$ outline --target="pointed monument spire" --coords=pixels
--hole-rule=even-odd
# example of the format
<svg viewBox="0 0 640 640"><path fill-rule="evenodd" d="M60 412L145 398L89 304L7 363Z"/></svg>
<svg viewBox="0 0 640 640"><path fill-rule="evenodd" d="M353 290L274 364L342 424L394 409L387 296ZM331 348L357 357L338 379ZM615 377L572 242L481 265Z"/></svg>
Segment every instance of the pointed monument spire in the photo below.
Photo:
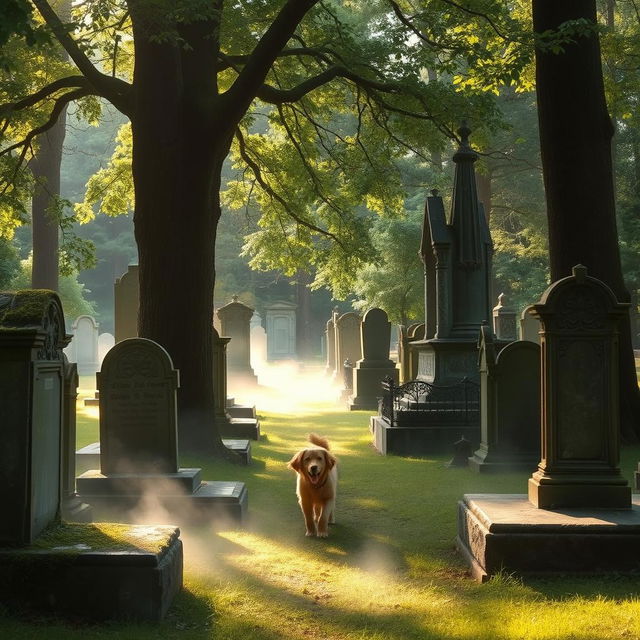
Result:
<svg viewBox="0 0 640 640"><path fill-rule="evenodd" d="M474 164L478 157L477 153L472 149L469 143L470 130L465 121L457 131L462 141L459 148L452 158L456 164L454 182L454 188L451 219L451 225L457 240L457 261L463 266L469 268L478 268L482 261L482 236L479 220L480 214L475 175Z"/></svg>

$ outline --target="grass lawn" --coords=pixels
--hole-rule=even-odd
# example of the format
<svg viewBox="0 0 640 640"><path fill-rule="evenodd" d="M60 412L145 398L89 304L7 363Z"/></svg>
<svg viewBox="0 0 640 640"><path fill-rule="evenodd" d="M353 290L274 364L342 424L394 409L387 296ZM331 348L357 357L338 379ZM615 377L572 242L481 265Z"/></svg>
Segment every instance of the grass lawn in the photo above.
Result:
<svg viewBox="0 0 640 640"><path fill-rule="evenodd" d="M337 639L361 640L494 639L604 640L640 638L640 580L621 576L521 580L504 574L481 586L470 579L453 543L456 530L456 502L464 492L525 492L528 473L482 476L465 469L445 469L448 456L418 459L379 456L371 446L367 413L339 411L319 393L319 380L301 378L297 381L320 398L315 404L302 402L300 388L286 387L298 401L289 400L285 410L275 402L259 400L263 438L253 445L254 464L247 468L190 457L181 461L184 466L202 466L204 479L236 479L246 482L249 492L249 519L245 529L182 529L185 551L185 587L161 625L123 624L86 625L49 619L23 618L9 611L0 612L0 639L44 638L48 640L129 639ZM294 477L285 462L303 445L310 430L328 436L341 465L336 524L327 540L307 539L294 492ZM97 409L78 408L78 446L97 440ZM640 457L640 447L624 449L622 467L629 480ZM82 388L80 398L93 395L90 389Z"/></svg>

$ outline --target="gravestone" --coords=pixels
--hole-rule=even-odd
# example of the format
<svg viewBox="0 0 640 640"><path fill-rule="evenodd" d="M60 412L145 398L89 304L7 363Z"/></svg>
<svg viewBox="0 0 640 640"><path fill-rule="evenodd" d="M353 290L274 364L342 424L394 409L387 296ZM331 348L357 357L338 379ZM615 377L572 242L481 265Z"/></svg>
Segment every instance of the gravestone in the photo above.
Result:
<svg viewBox="0 0 640 640"><path fill-rule="evenodd" d="M534 471L540 459L540 346L528 341L515 341L504 346L496 343L489 327L481 326L479 346L479 365L481 385L480 407L481 417L481 440L480 447L469 460L471 469L481 472L497 472L517 470Z"/></svg>
<svg viewBox="0 0 640 640"><path fill-rule="evenodd" d="M536 316L532 313L533 309L533 305L530 305L522 311L520 319L520 339L534 342L540 345L540 322Z"/></svg>
<svg viewBox="0 0 640 640"><path fill-rule="evenodd" d="M246 438L258 440L260 435L260 424L255 415L255 406L234 405L227 406L227 364L226 351L230 338L226 337L220 337L214 327L212 327L214 352L214 378L215 420L220 434L223 438L235 440L231 444L223 440L227 446L237 452L247 465L251 458L251 448L250 443Z"/></svg>
<svg viewBox="0 0 640 640"><path fill-rule="evenodd" d="M114 288L114 308L115 342L118 343L125 339L138 336L139 284L139 269L138 265L129 265L128 271L115 281Z"/></svg>
<svg viewBox="0 0 640 640"><path fill-rule="evenodd" d="M237 383L244 385L257 383L257 378L251 366L250 321L254 310L238 301L238 297L233 295L232 302L218 309L216 314L220 321L219 335L231 338L227 350L227 373L231 384Z"/></svg>
<svg viewBox="0 0 640 640"><path fill-rule="evenodd" d="M517 340L516 312L506 305L506 297L504 293L501 293L498 298L498 303L493 309L493 326L495 334L498 340L509 341L513 341Z"/></svg>
<svg viewBox="0 0 640 640"><path fill-rule="evenodd" d="M136 518L141 504L151 499L173 518L185 520L226 517L242 520L246 509L246 488L242 482L202 482L200 468L178 468L177 393L180 373L174 369L170 356L162 346L148 339L132 338L118 343L106 356L101 370L97 375L97 384L100 394L100 470L92 469L77 478L78 494L92 506L97 519L115 517L125 521Z"/></svg>
<svg viewBox="0 0 640 640"><path fill-rule="evenodd" d="M100 366L109 350L115 345L115 339L113 335L109 333L103 333L98 336L98 359Z"/></svg>
<svg viewBox="0 0 640 640"><path fill-rule="evenodd" d="M95 536L87 538L87 525L60 523L60 517L85 519L89 514L86 505L77 500L74 489L73 452L75 437L75 401L78 377L75 365L65 366L61 352L71 336L65 336L63 311L57 294L43 289L0 293L0 387L2 391L0 413L3 441L0 451L0 493L3 503L3 516L0 520L0 600L7 607L43 610L58 617L69 615L73 618L125 618L133 620L160 620L182 585L182 546L175 527L161 527L156 530L160 552L133 553L124 554L112 544L109 548L95 547ZM77 540L79 549L60 546L60 536L47 543L47 526L55 524L57 536L64 535ZM146 535L139 528L127 527L125 532L132 536Z"/></svg>
<svg viewBox="0 0 640 640"><path fill-rule="evenodd" d="M418 375L419 352L412 348L411 343L423 341L426 336L426 325L423 323L416 323L408 327L407 332L408 369L408 376L407 381L416 379Z"/></svg>
<svg viewBox="0 0 640 640"><path fill-rule="evenodd" d="M538 508L581 507L629 508L631 504L631 491L619 468L618 324L629 305L619 303L614 294L604 283L588 275L585 266L574 266L572 275L553 284L543 295L540 303L533 306L532 313L540 319L542 327L542 459L538 470L529 481L529 500Z"/></svg>
<svg viewBox="0 0 640 640"><path fill-rule="evenodd" d="M63 414L64 366L62 349L68 344L70 336L66 336L63 311L58 295L42 289L0 293L0 387L2 394L0 405L0 424L2 428L2 445L0 449L0 495L3 507L3 516L0 520L0 545L28 545L49 525L59 518L62 476L61 456Z"/></svg>
<svg viewBox="0 0 640 640"><path fill-rule="evenodd" d="M287 302L282 301L273 303L265 307L267 346L267 360L272 361L296 359L296 313L297 305Z"/></svg>
<svg viewBox="0 0 640 640"><path fill-rule="evenodd" d="M361 360L357 361L353 374L353 396L350 406L351 410L363 409L368 410L376 410L378 406L378 397L382 395L381 390L381 381L390 376L397 384L399 377L399 372L394 363L389 357L391 326L385 311L378 308L372 308L365 313L361 325L361 347L363 356Z"/></svg>
<svg viewBox="0 0 640 640"><path fill-rule="evenodd" d="M640 497L633 495L618 467L619 440L618 325L629 306L618 302L612 290L602 282L588 275L585 267L577 264L570 275L552 284L531 311L541 321L541 459L537 470L528 481L528 495L467 494L459 504L457 546L467 559L473 575L480 581L497 572L522 573L637 573L640 569Z"/></svg>
<svg viewBox="0 0 640 640"><path fill-rule="evenodd" d="M398 353L399 375L399 381L402 385L410 379L411 379L409 374L408 341L407 331L404 325L398 325Z"/></svg>
<svg viewBox="0 0 640 640"><path fill-rule="evenodd" d="M73 337L68 347L64 350L70 362L77 363L78 375L94 375L99 368L98 345L98 325L92 316L84 315L80 315L74 322L72 326L72 331Z"/></svg>
<svg viewBox="0 0 640 640"><path fill-rule="evenodd" d="M335 337L335 325L333 316L326 323L325 337L326 351L326 358L325 375L333 377L335 374L336 364L335 360L336 356Z"/></svg>
<svg viewBox="0 0 640 640"><path fill-rule="evenodd" d="M360 332L361 319L360 315L354 312L348 312L339 316L335 321L335 338L336 354L335 358L336 366L336 382L341 382L341 400L345 401L350 394L351 396L351 391L344 386L344 370L343 368L345 360L350 360L353 364L362 358L362 352Z"/></svg>

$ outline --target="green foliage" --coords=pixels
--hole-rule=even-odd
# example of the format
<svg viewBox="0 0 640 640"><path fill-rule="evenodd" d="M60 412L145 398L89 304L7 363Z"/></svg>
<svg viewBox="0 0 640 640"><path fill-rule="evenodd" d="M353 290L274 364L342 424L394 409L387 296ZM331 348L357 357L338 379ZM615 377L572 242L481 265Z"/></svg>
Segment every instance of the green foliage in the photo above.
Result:
<svg viewBox="0 0 640 640"><path fill-rule="evenodd" d="M363 311L373 307L379 307L386 311L391 322L407 325L413 322L420 322L424 317L424 272L419 252L421 240L421 215L417 212L403 219L376 221L372 234L372 241L379 260L370 263L360 270L353 290L358 299L353 306Z"/></svg>
<svg viewBox="0 0 640 640"><path fill-rule="evenodd" d="M5 290L10 288L10 283L20 270L20 262L19 257L15 248L8 240L0 237L0 290Z"/></svg>
<svg viewBox="0 0 640 640"><path fill-rule="evenodd" d="M70 326L74 319L80 315L96 315L95 305L88 301L85 296L88 292L83 285L77 279L77 275L75 272L67 275L61 275L59 282L59 289L58 293L62 302L66 323ZM32 264L31 257L20 262L20 269L18 273L11 281L9 288L13 290L31 288L31 268Z"/></svg>

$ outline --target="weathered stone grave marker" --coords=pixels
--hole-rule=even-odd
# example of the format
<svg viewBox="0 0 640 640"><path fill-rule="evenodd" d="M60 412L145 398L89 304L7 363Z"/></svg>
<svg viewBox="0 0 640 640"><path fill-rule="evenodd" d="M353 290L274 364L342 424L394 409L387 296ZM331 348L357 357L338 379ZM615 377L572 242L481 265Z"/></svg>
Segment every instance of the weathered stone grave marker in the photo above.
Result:
<svg viewBox="0 0 640 640"><path fill-rule="evenodd" d="M144 497L151 496L173 516L180 519L216 518L222 516L241 520L246 510L247 495L245 484L238 482L202 482L200 468L178 468L176 393L179 384L178 371L174 369L169 354L158 344L148 339L134 338L119 342L106 356L98 376L98 388L100 392L100 470L89 470L77 478L78 493L93 507L97 518L116 517L125 521L136 518L136 512Z"/></svg>
<svg viewBox="0 0 640 640"><path fill-rule="evenodd" d="M363 357L357 362L353 372L353 396L350 406L351 410L361 409L374 410L378 408L378 397L382 396L381 387L381 381L387 377L391 377L397 384L399 377L399 372L394 363L389 357L390 343L390 331L391 327L385 311L378 308L372 308L365 313L361 325L361 346Z"/></svg>
<svg viewBox="0 0 640 640"><path fill-rule="evenodd" d="M271 304L265 307L267 347L267 360L271 361L296 359L296 313L297 305L284 301L279 301Z"/></svg>
<svg viewBox="0 0 640 640"><path fill-rule="evenodd" d="M232 384L237 383L244 385L257 383L257 378L251 366L251 359L250 348L251 344L250 335L250 321L254 310L238 301L238 296L233 296L232 302L216 310L216 314L220 321L219 335L231 338L227 350L227 372Z"/></svg>
<svg viewBox="0 0 640 640"><path fill-rule="evenodd" d="M486 325L481 327L479 345L479 365L481 384L480 406L481 410L481 442L479 448L470 459L470 468L482 472L496 472L522 469L530 471L535 469L540 459L540 346L528 341L514 341L505 346L495 343L491 330Z"/></svg>

